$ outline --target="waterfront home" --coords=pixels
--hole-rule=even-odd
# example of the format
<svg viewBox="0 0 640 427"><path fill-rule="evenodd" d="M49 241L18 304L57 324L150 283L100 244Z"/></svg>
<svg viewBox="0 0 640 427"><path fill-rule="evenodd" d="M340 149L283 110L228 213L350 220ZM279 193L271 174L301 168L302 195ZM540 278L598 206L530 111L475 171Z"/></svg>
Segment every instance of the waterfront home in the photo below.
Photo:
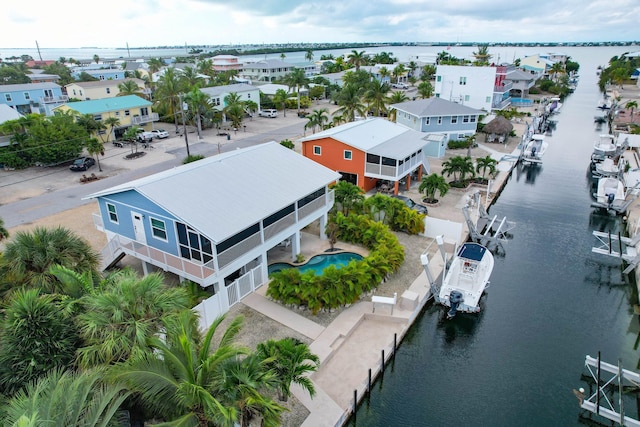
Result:
<svg viewBox="0 0 640 427"><path fill-rule="evenodd" d="M511 88L510 93L515 96L522 98L526 98L529 93L529 89L534 86L536 81L536 77L534 74L518 69L509 70L506 76L505 81L511 83Z"/></svg>
<svg viewBox="0 0 640 427"><path fill-rule="evenodd" d="M80 115L91 114L96 121L103 121L113 116L119 120L119 125L115 126L112 131L109 127L98 132L97 136L106 142L118 139L125 133L127 129L133 126L140 127L148 131L152 131L152 123L159 120L158 114L152 112L152 102L135 95L127 95L118 97L75 102L67 103L55 108L55 111L66 112L74 112Z"/></svg>
<svg viewBox="0 0 640 427"><path fill-rule="evenodd" d="M395 65L389 64L378 64L380 65L366 66L361 66L360 69L370 74L370 76L384 83L391 84L391 73ZM348 69L334 73L322 74L322 77L327 79L331 84L335 84L342 87L344 83L344 77L347 72L354 72L356 69ZM383 67L387 69L388 73L383 77L380 71Z"/></svg>
<svg viewBox="0 0 640 427"><path fill-rule="evenodd" d="M254 62L245 63L241 72L241 77L256 81L272 82L279 79L283 78L295 69L294 65L278 59L266 59Z"/></svg>
<svg viewBox="0 0 640 427"><path fill-rule="evenodd" d="M71 98L76 98L82 100L86 100L110 98L119 96L120 92L119 85L127 81L131 81L135 82L139 89L140 94L149 96L150 90L145 85L144 80L133 78L129 78L125 79L91 81L87 82L75 82L65 85L67 95Z"/></svg>
<svg viewBox="0 0 640 427"><path fill-rule="evenodd" d="M268 280L268 251L286 242L293 260L300 251L301 229L319 220L320 238L326 239L325 231L329 212L334 202L334 192L327 187L339 178L339 174L273 141L242 149L234 150L174 168L91 194L86 198L98 200L99 213L94 215L95 226L106 235L108 243L102 252L103 268L112 265L126 255L141 260L145 275L153 266L198 284L212 295L204 304L207 318L212 319L221 314Z"/></svg>
<svg viewBox="0 0 640 427"><path fill-rule="evenodd" d="M90 75L90 76L99 80L116 80L125 78L125 71L122 67L112 63L88 63L83 65L71 68L71 75L75 80L79 80L81 74L84 73Z"/></svg>
<svg viewBox="0 0 640 427"><path fill-rule="evenodd" d="M312 62L300 62L298 63L294 63L293 66L297 69L303 69L306 77L312 77L317 75L320 74L320 69L318 65L316 63Z"/></svg>
<svg viewBox="0 0 640 427"><path fill-rule="evenodd" d="M48 74L44 73L42 69L29 69L29 74L25 75L30 79L32 83L42 83L47 82L58 83L60 80L60 76L53 74Z"/></svg>
<svg viewBox="0 0 640 427"><path fill-rule="evenodd" d="M22 114L29 114L34 113L48 116L52 115L54 109L68 101L68 97L64 94L61 86L55 83L48 82L42 83L33 83L4 85L0 85L0 104L5 104Z"/></svg>
<svg viewBox="0 0 640 427"><path fill-rule="evenodd" d="M210 97L209 102L212 107L221 112L227 105L225 101L225 98L232 93L236 93L239 97L241 101L253 101L260 107L260 91L258 87L244 83L200 88L200 91L206 94Z"/></svg>
<svg viewBox="0 0 640 427"><path fill-rule="evenodd" d="M525 71L533 74L536 79L538 79L548 74L548 72L553 66L555 62L548 58L543 57L539 54L527 56L521 59L519 67Z"/></svg>
<svg viewBox="0 0 640 427"><path fill-rule="evenodd" d="M389 109L396 109L396 122L414 130L425 133L443 135L446 141L455 140L463 140L467 137L475 134L477 130L478 119L483 111L440 98L429 98L389 105ZM437 158L445 153L438 153Z"/></svg>
<svg viewBox="0 0 640 427"><path fill-rule="evenodd" d="M221 72L232 70L238 71L242 70L243 64L240 62L238 57L233 55L216 55L211 58L213 70Z"/></svg>
<svg viewBox="0 0 640 427"><path fill-rule="evenodd" d="M505 80L510 67L505 65L497 66L468 66L438 65L436 71L435 96L464 105L487 112L505 109L510 105L510 99L509 92L512 86L510 82Z"/></svg>
<svg viewBox="0 0 640 427"><path fill-rule="evenodd" d="M442 140L434 141L430 136L382 118L369 118L352 122L325 130L299 140L302 145L302 155L335 171L341 175L341 179L356 185L367 192L375 188L384 181L387 181L394 194L398 194L402 181L405 189L409 189L412 178L420 181L423 171L429 172L429 166L425 153L426 147L440 144Z"/></svg>

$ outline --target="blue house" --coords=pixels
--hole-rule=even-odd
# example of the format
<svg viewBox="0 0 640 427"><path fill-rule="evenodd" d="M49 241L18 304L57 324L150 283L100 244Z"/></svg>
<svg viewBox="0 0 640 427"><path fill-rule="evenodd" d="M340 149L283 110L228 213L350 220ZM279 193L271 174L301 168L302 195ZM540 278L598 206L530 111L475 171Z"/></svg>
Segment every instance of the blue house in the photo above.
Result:
<svg viewBox="0 0 640 427"><path fill-rule="evenodd" d="M301 230L316 220L320 222L321 238L327 238L324 234L329 209L333 206L334 194L327 186L340 178L339 174L275 142L271 142L214 156L88 195L88 199L97 199L99 212L93 216L97 228L105 233L108 242L102 253L103 267L108 268L127 255L141 260L145 274L153 266L197 283L213 295L205 301L207 317L212 318L227 311L230 307L268 280L268 251L284 242L290 247L292 260L300 253Z"/></svg>
<svg viewBox="0 0 640 427"><path fill-rule="evenodd" d="M462 140L471 135L475 134L477 130L478 118L483 111L437 97L417 100L390 105L390 109L396 109L396 122L415 130L429 134L444 134L446 141L455 140Z"/></svg>
<svg viewBox="0 0 640 427"><path fill-rule="evenodd" d="M49 116L53 115L52 109L68 101L68 97L64 94L61 86L52 82L43 82L41 83L13 84L14 85L0 85L0 104L5 104L24 115L34 113Z"/></svg>

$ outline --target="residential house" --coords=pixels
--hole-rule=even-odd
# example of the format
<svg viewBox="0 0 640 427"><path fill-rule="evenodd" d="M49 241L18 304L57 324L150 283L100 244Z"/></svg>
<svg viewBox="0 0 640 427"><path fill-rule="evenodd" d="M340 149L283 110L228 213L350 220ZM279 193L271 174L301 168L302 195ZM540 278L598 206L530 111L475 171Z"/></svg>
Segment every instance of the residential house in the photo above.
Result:
<svg viewBox="0 0 640 427"><path fill-rule="evenodd" d="M254 81L272 82L279 79L283 78L288 74L289 74L295 69L294 65L277 59L266 59L260 61L244 64L243 69L241 73L241 77L248 78Z"/></svg>
<svg viewBox="0 0 640 427"><path fill-rule="evenodd" d="M48 74L44 73L42 69L30 69L28 76L32 83L42 83L47 82L58 83L60 79L60 76L53 74Z"/></svg>
<svg viewBox="0 0 640 427"><path fill-rule="evenodd" d="M425 146L431 143L427 135L381 118L368 118L370 119L355 121L323 131L298 140L302 143L302 155L340 173L341 179L358 186L366 192L373 189L383 181L392 182L394 194L398 193L402 180L408 190L412 179L421 180L423 169L429 172L429 165L424 153Z"/></svg>
<svg viewBox="0 0 640 427"><path fill-rule="evenodd" d="M520 69L513 69L508 72L506 76L505 80L511 84L511 94L518 97L522 98L526 98L529 93L529 89L535 85L536 79L535 75L531 73L524 71Z"/></svg>
<svg viewBox="0 0 640 427"><path fill-rule="evenodd" d="M239 58L237 56L229 55L216 55L211 58L213 67L213 70L221 72L232 70L241 71L244 63L239 62Z"/></svg>
<svg viewBox="0 0 640 427"><path fill-rule="evenodd" d="M25 66L28 68L41 67L39 68L46 67L55 63L57 61L53 60L33 60L33 59L26 62L25 61Z"/></svg>
<svg viewBox="0 0 640 427"><path fill-rule="evenodd" d="M76 82L65 85L67 95L71 98L86 100L100 99L116 97L120 94L119 85L129 80L135 82L138 87L141 94L150 95L150 89L146 88L144 80L133 78L124 78L126 79L110 80L104 80L85 82Z"/></svg>
<svg viewBox="0 0 640 427"><path fill-rule="evenodd" d="M320 69L318 65L316 63L312 62L299 62L301 63L296 63L292 65L297 69L303 69L306 77L312 77L317 75L320 74Z"/></svg>
<svg viewBox="0 0 640 427"><path fill-rule="evenodd" d="M99 80L116 80L125 78L125 71L122 67L115 64L107 63L87 63L83 65L74 67L71 70L71 75L74 79L78 80L81 74L85 73Z"/></svg>
<svg viewBox="0 0 640 427"><path fill-rule="evenodd" d="M114 127L113 132L109 128L99 131L97 136L106 142L115 140L121 138L128 128L133 126L140 127L148 131L152 130L152 123L159 120L158 114L152 112L152 102L135 95L124 96L67 103L56 108L55 111L65 112L72 111L81 115L89 114L93 116L96 121L103 121L110 117L116 117L119 121L119 125Z"/></svg>
<svg viewBox="0 0 640 427"><path fill-rule="evenodd" d="M482 111L465 105L439 98L434 98L423 99L390 105L390 109L396 109L396 122L414 130L425 133L443 135L445 141L456 140L462 140L476 133L478 121Z"/></svg>
<svg viewBox="0 0 640 427"><path fill-rule="evenodd" d="M5 104L13 108L21 114L29 114L34 113L48 116L52 115L54 108L63 104L68 101L68 97L64 94L61 86L55 83L46 82L44 83L33 83L6 85L0 85L0 104Z"/></svg>
<svg viewBox="0 0 640 427"><path fill-rule="evenodd" d="M361 66L360 69L367 72L374 78L384 83L391 83L391 73L396 65L388 64L377 64L379 65L367 66ZM342 87L344 83L344 77L346 73L355 71L354 67L349 69L334 73L322 74L322 77L327 79L331 84L335 84ZM387 68L388 74L383 77L380 71L383 68ZM401 81L406 80L406 75L405 78L401 78Z"/></svg>
<svg viewBox="0 0 640 427"><path fill-rule="evenodd" d="M523 57L520 62L519 68L534 75L536 80L548 74L549 71L552 67L555 62L538 54Z"/></svg>
<svg viewBox="0 0 640 427"><path fill-rule="evenodd" d="M240 98L241 101L253 101L260 107L260 91L258 87L243 83L237 83L228 85L200 88L200 91L206 94L210 97L210 102L214 109L221 111L226 107L225 97L232 93L236 93Z"/></svg>
<svg viewBox="0 0 640 427"><path fill-rule="evenodd" d="M438 65L436 71L435 96L488 112L505 109L510 105L510 97L511 83L505 80L509 67L504 65L498 66L466 66Z"/></svg>
<svg viewBox="0 0 640 427"><path fill-rule="evenodd" d="M7 121L20 119L24 116L9 106L5 104L0 104L0 125ZM12 135L0 135L0 147L5 147L11 144L10 138L11 140Z"/></svg>
<svg viewBox="0 0 640 427"><path fill-rule="evenodd" d="M113 264L126 255L141 260L145 273L153 266L197 283L213 295L198 308L206 307L204 316L211 319L225 312L243 297L268 281L269 252L284 242L289 243L292 261L301 251L301 229L319 220L320 237L326 239L325 230L329 212L334 202L334 193L327 186L340 178L338 174L273 141L242 149L234 150L148 176L89 195L87 199L96 199L100 212L93 217L97 228L105 233L108 242L102 253L103 267Z"/></svg>

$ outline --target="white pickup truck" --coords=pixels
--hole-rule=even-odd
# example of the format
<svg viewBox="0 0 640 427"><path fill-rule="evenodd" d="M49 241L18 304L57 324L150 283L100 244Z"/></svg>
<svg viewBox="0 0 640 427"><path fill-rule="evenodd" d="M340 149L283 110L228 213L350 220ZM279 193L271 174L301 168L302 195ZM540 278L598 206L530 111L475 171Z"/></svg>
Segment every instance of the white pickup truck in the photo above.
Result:
<svg viewBox="0 0 640 427"><path fill-rule="evenodd" d="M154 133L145 131L140 129L139 131L138 129L138 133L136 138L138 142L151 142L155 136Z"/></svg>
<svg viewBox="0 0 640 427"><path fill-rule="evenodd" d="M405 90L409 88L409 87L406 83L400 82L396 83L394 83L390 86L393 88L398 89L405 89Z"/></svg>

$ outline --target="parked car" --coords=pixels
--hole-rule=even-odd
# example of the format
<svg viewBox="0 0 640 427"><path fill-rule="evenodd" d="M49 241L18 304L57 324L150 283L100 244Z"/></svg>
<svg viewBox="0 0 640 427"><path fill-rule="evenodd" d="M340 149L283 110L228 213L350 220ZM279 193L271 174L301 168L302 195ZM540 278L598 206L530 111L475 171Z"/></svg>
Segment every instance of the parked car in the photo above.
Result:
<svg viewBox="0 0 640 427"><path fill-rule="evenodd" d="M410 208L422 214L427 214L428 210L426 206L417 203L410 198L405 196L399 195L392 195L391 197L398 199L402 201Z"/></svg>
<svg viewBox="0 0 640 427"><path fill-rule="evenodd" d="M263 110L262 110L258 113L260 117L265 117L274 118L278 116L277 110L273 109L265 109Z"/></svg>
<svg viewBox="0 0 640 427"><path fill-rule="evenodd" d="M160 139L164 139L169 137L170 136L168 132L166 130L162 129L156 129L151 132L152 133L153 133L156 138Z"/></svg>
<svg viewBox="0 0 640 427"><path fill-rule="evenodd" d="M405 90L409 88L409 86L405 83L400 82L398 83L394 83L390 86L393 88L398 89L405 89Z"/></svg>
<svg viewBox="0 0 640 427"><path fill-rule="evenodd" d="M151 132L145 131L141 128L140 127L137 131L137 141L140 142L147 143L152 141L155 134Z"/></svg>
<svg viewBox="0 0 640 427"><path fill-rule="evenodd" d="M85 171L95 164L95 160L93 158L89 157L84 157L74 160L74 161L70 167L70 170L75 171Z"/></svg>

